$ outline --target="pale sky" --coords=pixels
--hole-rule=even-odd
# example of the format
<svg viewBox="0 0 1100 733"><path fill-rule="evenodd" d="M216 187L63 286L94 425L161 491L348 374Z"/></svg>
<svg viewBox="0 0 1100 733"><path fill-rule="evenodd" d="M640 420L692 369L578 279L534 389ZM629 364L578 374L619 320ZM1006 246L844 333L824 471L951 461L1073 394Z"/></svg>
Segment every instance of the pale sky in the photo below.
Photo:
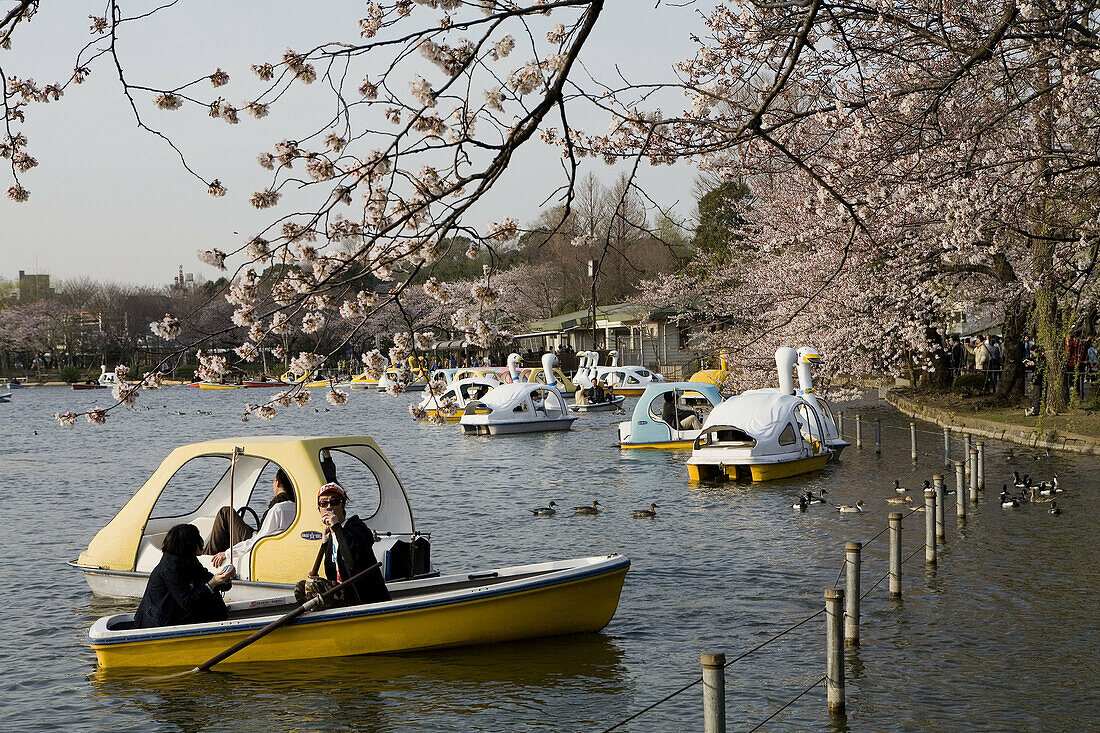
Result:
<svg viewBox="0 0 1100 733"><path fill-rule="evenodd" d="M206 179L218 178L230 189L227 197L214 198L181 167L174 152L162 141L138 129L111 67L99 64L85 84L71 87L59 103L31 105L23 131L40 165L20 178L32 197L24 204L0 197L0 276L15 280L18 271L49 273L55 281L83 277L119 283L160 285L169 283L179 267L211 280L220 273L196 260L199 249L232 249L273 218L270 210L258 212L247 203L250 193L265 186L271 175L256 164L256 156L276 142L301 131L290 110L256 121L242 112L240 125L231 126L190 107L172 113L155 110L148 98L136 98L146 123L170 135ZM278 60L288 47L301 51L322 41L351 39L365 3L330 0L320 3L205 0L183 2L143 29L143 35L119 39L130 82L169 87L223 69L233 78L251 75L250 64ZM672 79L672 64L695 53L689 34L703 30L695 6L655 8L656 0L611 0L581 58L587 67L611 84L616 64L632 82ZM5 75L30 76L42 85L68 78L77 49L88 40L89 15L102 13L104 2L44 3L32 23L17 30L12 51L0 51ZM538 215L540 202L560 183L558 154L532 139L514 160L510 170L467 223L480 227L509 215L526 224ZM682 165L642 171L642 180L655 199L686 217L694 211L694 168ZM588 169L607 184L616 179L617 171L590 161ZM0 170L0 192L11 186L10 172ZM238 101L232 84L221 89L230 101ZM138 8L123 2L128 15ZM211 96L208 84L199 96ZM11 4L0 1L0 13Z"/></svg>

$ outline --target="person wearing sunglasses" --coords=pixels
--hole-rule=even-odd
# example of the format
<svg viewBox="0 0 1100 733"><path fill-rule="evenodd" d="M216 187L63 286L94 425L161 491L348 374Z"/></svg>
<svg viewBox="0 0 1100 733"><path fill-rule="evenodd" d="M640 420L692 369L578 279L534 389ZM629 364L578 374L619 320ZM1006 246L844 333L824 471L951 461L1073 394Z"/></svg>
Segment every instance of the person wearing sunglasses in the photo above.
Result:
<svg viewBox="0 0 1100 733"><path fill-rule="evenodd" d="M323 539L325 576L331 581L341 582L352 577L361 570L375 564L377 560L372 548L375 535L357 515L346 516L348 494L338 483L330 482L321 486L318 492L318 509L325 528ZM335 605L354 605L387 601L391 599L381 572L376 568L340 592Z"/></svg>

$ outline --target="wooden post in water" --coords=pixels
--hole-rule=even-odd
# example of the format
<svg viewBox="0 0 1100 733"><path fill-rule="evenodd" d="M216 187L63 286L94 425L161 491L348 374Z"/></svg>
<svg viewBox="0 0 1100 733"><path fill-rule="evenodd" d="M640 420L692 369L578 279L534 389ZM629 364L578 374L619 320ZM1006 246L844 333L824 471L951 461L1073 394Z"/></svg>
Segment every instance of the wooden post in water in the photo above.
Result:
<svg viewBox="0 0 1100 733"><path fill-rule="evenodd" d="M844 412L840 410L837 414L837 425L838 435L843 435L844 429Z"/></svg>
<svg viewBox="0 0 1100 733"><path fill-rule="evenodd" d="M964 498L966 491L964 473L964 464L958 460L955 465L956 501L956 509L957 519L966 520L966 502Z"/></svg>
<svg viewBox="0 0 1100 733"><path fill-rule="evenodd" d="M725 657L724 653L716 652L703 652L701 656L703 683L703 697L704 733L725 733L726 729L725 718L725 689L724 679Z"/></svg>
<svg viewBox="0 0 1100 733"><path fill-rule="evenodd" d="M914 464L917 462L917 447L915 429L915 422L910 422L911 459Z"/></svg>
<svg viewBox="0 0 1100 733"><path fill-rule="evenodd" d="M857 449L862 449L863 445L862 440L862 431L861 414L856 412L855 420L856 426L855 424L856 445Z"/></svg>
<svg viewBox="0 0 1100 733"><path fill-rule="evenodd" d="M941 475L933 475L933 490L935 491L936 507L935 526L936 524L936 539L939 544L945 544L946 540L945 527L945 494L944 477Z"/></svg>
<svg viewBox="0 0 1100 733"><path fill-rule="evenodd" d="M956 486L957 495L961 501L961 499L965 493L966 489L965 470L965 463L962 461L955 461L954 464L955 468Z"/></svg>
<svg viewBox="0 0 1100 733"><path fill-rule="evenodd" d="M843 715L845 711L844 672L843 647L841 641L845 592L841 589L825 589L826 615L826 682L828 711L832 714Z"/></svg>
<svg viewBox="0 0 1100 733"><path fill-rule="evenodd" d="M970 478L969 482L971 493L975 497L978 490L978 474L976 468L978 460L977 459L977 451L974 447L969 450L969 458L968 465Z"/></svg>
<svg viewBox="0 0 1100 733"><path fill-rule="evenodd" d="M848 541L845 546L846 560L846 587L845 591L846 605L844 624L844 641L846 646L858 646L860 642L859 626L860 620L860 582L862 542L854 542Z"/></svg>
<svg viewBox="0 0 1100 733"><path fill-rule="evenodd" d="M928 489L924 491L925 507L925 527L926 531L925 538L925 547L926 563L930 565L936 565L935 505L936 494L934 490Z"/></svg>
<svg viewBox="0 0 1100 733"><path fill-rule="evenodd" d="M964 458L967 462L966 469L968 477L973 472L974 468L971 462L972 437L968 432L963 436L965 437L964 454Z"/></svg>
<svg viewBox="0 0 1100 733"><path fill-rule="evenodd" d="M875 424L875 454L881 454L881 419L876 419Z"/></svg>
<svg viewBox="0 0 1100 733"><path fill-rule="evenodd" d="M944 465L948 467L951 463L950 450L950 429L946 427L943 429L944 441Z"/></svg>
<svg viewBox="0 0 1100 733"><path fill-rule="evenodd" d="M898 597L902 596L901 573L901 567L902 563L901 550L902 512L891 512L889 516L889 535L890 539L889 560L889 592L892 597Z"/></svg>
<svg viewBox="0 0 1100 733"><path fill-rule="evenodd" d="M984 490L984 441L976 441L976 460L977 488L980 490Z"/></svg>

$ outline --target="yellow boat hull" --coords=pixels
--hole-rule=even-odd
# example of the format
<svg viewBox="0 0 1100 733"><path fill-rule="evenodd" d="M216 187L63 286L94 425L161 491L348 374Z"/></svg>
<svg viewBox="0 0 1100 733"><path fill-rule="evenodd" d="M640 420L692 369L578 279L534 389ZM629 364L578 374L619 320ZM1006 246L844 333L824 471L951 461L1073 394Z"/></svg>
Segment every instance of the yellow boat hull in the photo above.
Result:
<svg viewBox="0 0 1100 733"><path fill-rule="evenodd" d="M461 410L451 415L442 415L442 418L445 423L458 423L465 412ZM472 414L488 414L488 409L476 408ZM434 409L428 409L427 412L429 417L434 417L438 411Z"/></svg>
<svg viewBox="0 0 1100 733"><path fill-rule="evenodd" d="M620 448L625 449L692 449L694 442L693 440L683 440L681 441L655 442L647 443L620 443Z"/></svg>
<svg viewBox="0 0 1100 733"><path fill-rule="evenodd" d="M217 390L238 389L242 389L243 385L225 384L211 384L203 383L198 386L202 390Z"/></svg>
<svg viewBox="0 0 1100 733"><path fill-rule="evenodd" d="M616 609L629 562L623 559L600 574L528 590L471 598L465 594L448 602L426 603L426 607L417 607L417 600L335 609L306 615L240 651L227 662L241 663L389 653L502 642L537 637L599 631L610 621ZM197 666L254 632L259 624L272 620L263 617L242 630L219 632L214 624L169 628L183 631L172 637L109 643L91 643L101 668ZM388 610L395 603L413 608Z"/></svg>
<svg viewBox="0 0 1100 733"><path fill-rule="evenodd" d="M780 463L762 464L748 464L753 482L760 482L784 478L824 469L830 455L826 453L819 455L797 460ZM713 466L688 464L689 478L696 481L716 477L723 473L730 479L736 479L738 465Z"/></svg>

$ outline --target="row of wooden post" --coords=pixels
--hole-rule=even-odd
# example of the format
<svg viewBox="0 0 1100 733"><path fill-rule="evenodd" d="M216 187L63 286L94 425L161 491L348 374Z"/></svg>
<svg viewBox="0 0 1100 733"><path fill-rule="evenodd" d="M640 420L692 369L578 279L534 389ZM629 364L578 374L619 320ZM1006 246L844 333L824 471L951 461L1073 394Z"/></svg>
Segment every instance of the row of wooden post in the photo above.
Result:
<svg viewBox="0 0 1100 733"><path fill-rule="evenodd" d="M965 476L969 476L971 487L971 501L977 503L976 491L984 489L984 441L973 441L971 434L964 433ZM944 466L955 464L957 473L957 489L961 489L958 479L958 466L960 462L952 461L951 454L951 428L944 428ZM918 458L915 422L911 421L909 425L910 439L910 454L912 462L916 463ZM862 418L860 413L855 414L855 437L857 450L863 448L862 431ZM881 420L876 419L874 428L875 446L875 453L880 455L882 447L882 429ZM844 412L838 414L838 430L842 435L843 429ZM965 516L964 510L958 516Z"/></svg>
<svg viewBox="0 0 1100 733"><path fill-rule="evenodd" d="M826 645L826 673L825 677L827 706L830 713L840 715L845 713L845 678L843 648L860 645L861 556L863 543L850 541L845 543L845 587L825 589ZM704 708L704 733L725 733L724 654L717 652L702 653ZM924 491L925 533L925 558L927 566L935 566L937 562L937 546L946 543L945 520L946 489L943 475L933 475L933 488ZM891 512L889 516L889 595L894 598L902 597L902 512ZM961 461L956 461L956 512L958 518L965 520L966 510L964 479L965 464ZM971 480L969 497L972 503L977 503L977 480ZM981 469L981 461L975 456L976 465ZM970 452L980 455L980 441L979 448Z"/></svg>

